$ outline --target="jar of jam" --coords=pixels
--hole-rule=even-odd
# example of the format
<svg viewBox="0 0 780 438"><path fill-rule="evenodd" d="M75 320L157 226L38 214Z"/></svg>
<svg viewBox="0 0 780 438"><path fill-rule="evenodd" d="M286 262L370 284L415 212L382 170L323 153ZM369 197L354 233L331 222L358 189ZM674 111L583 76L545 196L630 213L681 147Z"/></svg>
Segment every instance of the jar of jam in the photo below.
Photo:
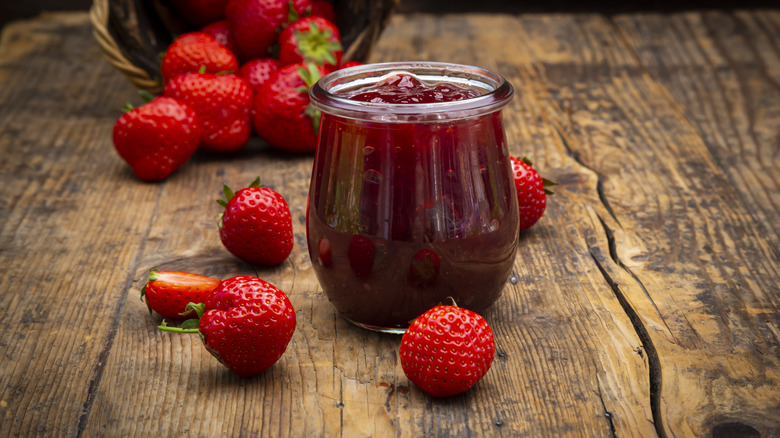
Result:
<svg viewBox="0 0 780 438"><path fill-rule="evenodd" d="M322 78L310 91L312 104L322 112L317 149L310 187L306 224L308 248L315 273L328 298L342 316L361 327L380 331L402 333L413 319L439 303L455 304L481 313L495 302L504 289L515 259L518 234L518 208L501 111L513 96L513 87L500 76L482 68L444 63L413 62L370 64L336 71Z"/></svg>

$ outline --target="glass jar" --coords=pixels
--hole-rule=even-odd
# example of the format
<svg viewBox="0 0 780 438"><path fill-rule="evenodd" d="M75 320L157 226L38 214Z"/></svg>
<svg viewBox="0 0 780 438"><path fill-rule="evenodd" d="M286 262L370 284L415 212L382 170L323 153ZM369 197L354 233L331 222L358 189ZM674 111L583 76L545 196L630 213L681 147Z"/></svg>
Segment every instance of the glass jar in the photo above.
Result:
<svg viewBox="0 0 780 438"><path fill-rule="evenodd" d="M439 303L453 303L480 313L496 302L504 289L515 259L518 234L518 208L501 111L514 95L512 86L499 75L478 67L444 63L412 62L371 64L336 71L322 78L310 91L311 103L322 112L317 150L312 175L306 221L308 247L314 271L329 300L343 317L362 327L378 331L402 333L413 319ZM346 96L397 72L410 72L428 84L448 82L479 90L480 96L456 101L413 104L395 104L355 101Z"/></svg>

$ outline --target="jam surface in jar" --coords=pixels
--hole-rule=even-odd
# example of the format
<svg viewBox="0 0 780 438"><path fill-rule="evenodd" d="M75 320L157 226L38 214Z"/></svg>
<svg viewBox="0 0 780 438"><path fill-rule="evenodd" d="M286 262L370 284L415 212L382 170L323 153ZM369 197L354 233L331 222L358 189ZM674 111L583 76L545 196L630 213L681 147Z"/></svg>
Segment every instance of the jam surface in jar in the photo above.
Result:
<svg viewBox="0 0 780 438"><path fill-rule="evenodd" d="M323 112L307 213L307 234L309 253L316 274L330 301L342 316L363 327L386 331L403 331L413 319L437 304L455 302L460 306L481 313L498 299L510 274L515 259L518 230L516 198L500 111L451 120L388 123L337 116ZM362 102L393 104L434 103L468 99L482 95L482 91L448 82L425 83L410 73L394 73L369 86L338 95Z"/></svg>
<svg viewBox="0 0 780 438"><path fill-rule="evenodd" d="M480 92L473 88L464 87L450 82L441 82L434 84L426 84L415 75L408 73L395 73L371 86L362 88L355 92L346 95L351 100L376 103L401 104L416 104L456 101L481 96Z"/></svg>

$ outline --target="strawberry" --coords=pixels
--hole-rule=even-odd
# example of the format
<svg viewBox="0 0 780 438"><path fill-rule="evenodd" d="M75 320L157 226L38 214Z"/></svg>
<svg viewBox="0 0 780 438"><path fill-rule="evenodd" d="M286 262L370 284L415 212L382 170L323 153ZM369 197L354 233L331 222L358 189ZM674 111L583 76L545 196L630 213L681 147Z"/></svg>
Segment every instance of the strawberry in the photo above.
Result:
<svg viewBox="0 0 780 438"><path fill-rule="evenodd" d="M189 23L197 27L201 27L205 25L219 20L225 18L225 8L229 0L171 0L176 11Z"/></svg>
<svg viewBox="0 0 780 438"><path fill-rule="evenodd" d="M228 4L225 11L231 30L240 52L247 59L266 57L270 55L269 48L276 43L279 33L285 25L296 20L310 10L311 6L310 0L231 0Z"/></svg>
<svg viewBox="0 0 780 438"><path fill-rule="evenodd" d="M216 201L226 209L220 215L218 220L219 234L222 242L226 249L240 259L253 264L272 266L282 263L290 255L294 243L291 214L288 205L282 196L272 189L260 187L258 177L249 186L234 193L226 184L223 188L225 199Z"/></svg>
<svg viewBox="0 0 780 438"><path fill-rule="evenodd" d="M310 63L306 65L301 63L283 67L266 82L255 96L253 122L255 130L260 137L272 146L285 151L297 153L305 153L315 151L320 118L320 112L311 105L308 92L309 88L325 73L323 68Z"/></svg>
<svg viewBox="0 0 780 438"><path fill-rule="evenodd" d="M198 312L199 320L189 320L182 324L182 328L170 327L164 324L158 327L162 331L193 333L199 333L206 349L228 368L240 377L246 378L260 374L269 368L281 358L294 334L296 323L295 311L288 297L280 290L271 284L259 278L248 276L237 276L222 281L203 304L189 306Z"/></svg>
<svg viewBox="0 0 780 438"><path fill-rule="evenodd" d="M434 397L446 397L462 393L468 390L488 372L494 358L495 346L493 333L486 321L478 314L467 309L448 305L439 305L429 310L414 320L403 335L399 352L402 368L409 379L423 391Z"/></svg>
<svg viewBox="0 0 780 438"><path fill-rule="evenodd" d="M335 24L322 17L312 16L297 20L284 29L279 36L279 59L284 66L301 62L313 62L324 67L328 71L334 71L340 63L343 53L343 48L341 42L341 36Z"/></svg>
<svg viewBox="0 0 780 438"><path fill-rule="evenodd" d="M281 63L276 58L257 58L249 61L242 65L238 73L249 85L256 94L259 91L263 84L269 80L273 74L277 72L281 67Z"/></svg>
<svg viewBox="0 0 780 438"><path fill-rule="evenodd" d="M242 148L248 141L251 134L251 116L252 92L248 84L238 76L234 74L219 75L196 72L183 74L175 77L165 85L163 95L177 99L187 104L197 112L203 129L203 134L200 146L205 149L218 152L233 152Z"/></svg>
<svg viewBox="0 0 780 438"><path fill-rule="evenodd" d="M158 97L141 106L130 110L118 118L113 130L113 143L118 153L130 166L138 177L144 181L158 181L164 179L184 164L196 150L200 141L201 132L197 115L188 105L167 97Z"/></svg>
<svg viewBox="0 0 780 438"><path fill-rule="evenodd" d="M217 42L213 36L198 32L192 32L177 37L170 45L164 55L161 66L161 73L165 82L172 80L176 76L184 73L202 71L209 73L216 73L234 71L238 69L238 61L231 51L226 47Z"/></svg>
<svg viewBox="0 0 780 438"><path fill-rule="evenodd" d="M332 268L333 265L332 260L332 244L328 238L321 238L318 243L318 250L319 260L322 266L326 268Z"/></svg>
<svg viewBox="0 0 780 438"><path fill-rule="evenodd" d="M202 28L200 32L211 36L220 44L226 47L233 54L238 58L240 52L239 51L231 33L228 21L225 19L213 22ZM239 64L241 61L239 58Z"/></svg>
<svg viewBox="0 0 780 438"><path fill-rule="evenodd" d="M546 207L546 194L553 194L546 187L557 184L549 180L542 178L539 174L532 166L532 162L527 158L519 159L514 157L510 157L512 165L513 175L515 183L519 207L520 221L519 230L523 231L531 227L540 219L544 212Z"/></svg>
<svg viewBox="0 0 780 438"><path fill-rule="evenodd" d="M333 5L330 1L322 0L311 0L311 15L314 16L322 17L333 23L337 23L337 18L335 10Z"/></svg>
<svg viewBox="0 0 780 438"><path fill-rule="evenodd" d="M146 301L150 313L154 311L164 317L172 319L183 319L187 309L187 304L191 302L197 303L204 302L215 288L220 284L221 280L201 275L179 271L164 271L152 270L149 275L145 286L141 293L141 298Z"/></svg>

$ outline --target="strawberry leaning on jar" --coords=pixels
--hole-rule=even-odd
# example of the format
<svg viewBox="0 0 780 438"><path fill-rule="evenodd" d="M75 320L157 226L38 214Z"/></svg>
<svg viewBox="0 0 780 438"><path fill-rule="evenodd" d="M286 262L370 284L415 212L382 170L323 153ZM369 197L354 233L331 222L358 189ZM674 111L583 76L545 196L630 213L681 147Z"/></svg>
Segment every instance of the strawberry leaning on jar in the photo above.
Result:
<svg viewBox="0 0 780 438"><path fill-rule="evenodd" d="M220 283L219 279L182 271L152 270L149 275L146 284L141 292L141 298L146 301L150 313L154 311L165 318L176 319L186 319L187 306L190 302L199 303L205 301L211 293Z"/></svg>
<svg viewBox="0 0 780 438"><path fill-rule="evenodd" d="M523 231L528 229L536 223L542 216L546 208L546 203L547 195L553 193L546 188L556 184L556 183L540 176L536 169L532 168L532 163L530 159L526 157L522 159L514 157L510 157L517 196L519 208L519 230Z"/></svg>
<svg viewBox="0 0 780 438"><path fill-rule="evenodd" d="M274 266L284 262L292 251L294 242L291 214L288 205L282 196L274 190L260 186L258 177L249 186L234 193L226 184L223 188L225 199L216 201L226 209L220 215L218 221L220 239L227 250L237 257L249 263L260 265Z"/></svg>
<svg viewBox="0 0 780 438"><path fill-rule="evenodd" d="M264 83L255 96L254 105L253 125L258 136L274 147L288 152L299 153L313 152L316 146L320 117L320 112L311 105L308 92L310 87L316 83L325 72L324 68L313 63L299 63L283 67Z"/></svg>
<svg viewBox="0 0 780 438"><path fill-rule="evenodd" d="M163 95L184 102L197 112L203 131L200 147L214 152L234 152L245 146L251 136L251 114L252 92L248 84L236 74L215 74L199 72L192 72L176 76L165 85Z"/></svg>
<svg viewBox="0 0 780 438"><path fill-rule="evenodd" d="M239 65L237 59L229 49L217 41L213 36L200 32L193 32L179 36L170 44L163 57L161 65L161 73L166 83L178 75L186 73L202 71L206 73L218 73L238 70Z"/></svg>
<svg viewBox="0 0 780 438"><path fill-rule="evenodd" d="M130 166L139 179L146 181L156 181L163 180L189 160L200 142L201 134L197 113L187 105L168 97L158 97L141 106L130 110L119 117L113 129L113 142L117 152Z"/></svg>
<svg viewBox="0 0 780 438"><path fill-rule="evenodd" d="M279 59L283 66L303 62L311 62L324 67L326 71L333 71L340 65L343 54L343 50L340 33L335 24L322 17L312 16L297 20L285 28L279 36Z"/></svg>
<svg viewBox="0 0 780 438"><path fill-rule="evenodd" d="M407 377L422 390L433 397L446 397L463 393L469 389L486 374L492 363L495 353L494 335L486 321L478 314L467 309L448 305L439 305L429 310L414 320L403 335L399 352L402 368Z"/></svg>
<svg viewBox="0 0 780 438"><path fill-rule="evenodd" d="M199 319L192 319L184 322L181 329L164 325L157 327L162 331L190 333L199 333L206 349L224 365L240 377L250 377L260 374L277 362L284 353L294 333L296 325L296 316L295 311L288 297L279 289L260 278L248 276L238 276L222 281L204 303L191 303L190 308L197 312Z"/></svg>

